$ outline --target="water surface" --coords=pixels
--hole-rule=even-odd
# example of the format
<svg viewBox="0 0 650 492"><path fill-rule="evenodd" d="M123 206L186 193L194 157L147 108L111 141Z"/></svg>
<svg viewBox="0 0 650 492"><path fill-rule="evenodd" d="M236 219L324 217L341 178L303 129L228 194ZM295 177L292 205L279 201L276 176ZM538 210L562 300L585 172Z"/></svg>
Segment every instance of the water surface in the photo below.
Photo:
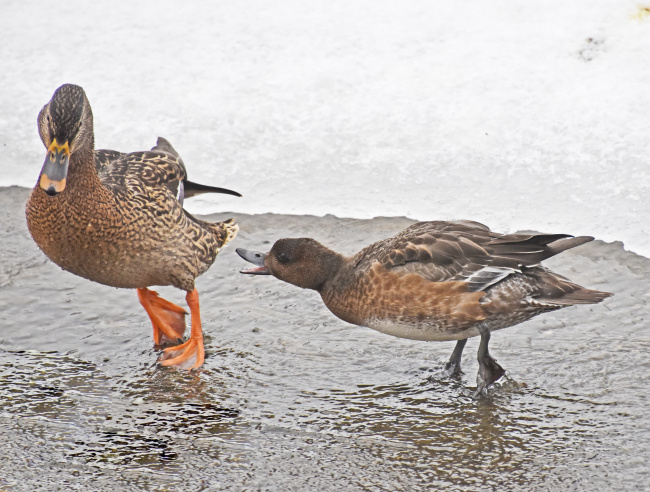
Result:
<svg viewBox="0 0 650 492"><path fill-rule="evenodd" d="M479 402L470 398L475 384L477 339L468 342L461 378L448 378L442 370L454 344L402 340L341 322L328 312L315 292L300 290L270 277L246 277L237 272L244 264L228 246L211 269L198 279L207 354L203 370L193 373L160 367L152 344L150 323L134 292L96 285L62 271L41 254L26 231L23 211L28 191L20 188L0 189L0 480L0 490L308 490L411 490L428 487L450 490L639 490L649 484L650 418L648 409L650 260L625 251L620 243L592 242L546 262L552 269L586 286L616 293L600 305L568 308L494 334L490 349L510 376ZM347 255L412 223L406 218L342 219L331 216L237 215L242 228L235 245L265 251L277 238L310 236ZM160 288L161 295L183 306L184 293L171 288Z"/></svg>

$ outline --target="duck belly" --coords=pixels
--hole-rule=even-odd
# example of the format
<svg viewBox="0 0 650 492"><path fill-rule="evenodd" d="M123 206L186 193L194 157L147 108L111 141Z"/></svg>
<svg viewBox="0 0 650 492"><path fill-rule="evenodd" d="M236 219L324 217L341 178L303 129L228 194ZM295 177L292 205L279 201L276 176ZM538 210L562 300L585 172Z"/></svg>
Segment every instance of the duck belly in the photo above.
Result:
<svg viewBox="0 0 650 492"><path fill-rule="evenodd" d="M476 336L480 335L478 329L474 327L459 329L455 329L448 327L443 323L438 323L434 320L423 320L419 322L407 322L388 319L373 318L366 321L365 325L373 329L386 334L400 338L425 341L452 341Z"/></svg>

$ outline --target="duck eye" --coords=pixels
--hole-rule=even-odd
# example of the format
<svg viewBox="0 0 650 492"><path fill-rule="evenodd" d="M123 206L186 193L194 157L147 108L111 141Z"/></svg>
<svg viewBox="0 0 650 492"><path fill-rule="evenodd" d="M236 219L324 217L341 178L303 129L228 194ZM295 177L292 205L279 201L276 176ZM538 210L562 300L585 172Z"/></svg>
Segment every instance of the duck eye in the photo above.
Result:
<svg viewBox="0 0 650 492"><path fill-rule="evenodd" d="M289 256L285 253L280 253L278 256L278 260L282 263L288 263L290 260Z"/></svg>

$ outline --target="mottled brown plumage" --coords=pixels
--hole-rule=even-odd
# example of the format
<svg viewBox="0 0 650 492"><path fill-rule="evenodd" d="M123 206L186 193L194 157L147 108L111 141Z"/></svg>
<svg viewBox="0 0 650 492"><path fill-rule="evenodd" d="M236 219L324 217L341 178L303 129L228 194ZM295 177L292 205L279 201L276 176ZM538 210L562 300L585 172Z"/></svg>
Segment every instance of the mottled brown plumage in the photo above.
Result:
<svg viewBox="0 0 650 492"><path fill-rule="evenodd" d="M234 220L212 223L196 219L182 208L183 190L200 186L204 192L222 192L239 195L228 190L197 185L187 180L185 167L179 155L165 139L159 138L156 146L150 151L127 153L105 150L95 151L92 112L83 89L73 85L64 85L55 92L51 100L41 111L38 119L40 136L48 151L48 156L27 204L26 210L28 229L40 249L55 263L65 270L93 281L115 287L139 289L141 296L153 298L158 296L145 288L155 285L172 285L189 293L195 292L194 280L211 266L221 248L236 236L238 228ZM175 339L181 330L180 321L164 321L163 317L156 322L152 316L157 344L165 337ZM169 309L182 317L182 309L168 303Z"/></svg>
<svg viewBox="0 0 650 492"><path fill-rule="evenodd" d="M269 274L300 287L317 290L328 308L338 317L351 323L369 327L398 337L429 341L459 340L459 346L449 364L454 371L460 371L460 358L466 337L481 335L483 340L479 354L483 383L479 383L479 392L502 375L503 371L489 355L486 347L490 332L520 323L538 314L575 304L598 303L611 294L584 288L540 265L541 261L561 252L592 240L590 236L576 237L560 234L498 234L478 222L464 221L451 222L436 221L416 223L393 237L373 243L349 259L308 238L278 240L267 255L238 249L238 253L245 259L260 266L242 273Z"/></svg>

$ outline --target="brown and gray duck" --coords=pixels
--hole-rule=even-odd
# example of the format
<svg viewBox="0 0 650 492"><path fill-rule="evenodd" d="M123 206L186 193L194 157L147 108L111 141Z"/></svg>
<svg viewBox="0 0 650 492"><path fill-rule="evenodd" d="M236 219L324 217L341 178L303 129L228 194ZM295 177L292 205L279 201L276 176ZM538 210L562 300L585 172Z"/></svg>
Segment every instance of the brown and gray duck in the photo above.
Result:
<svg viewBox="0 0 650 492"><path fill-rule="evenodd" d="M236 253L258 267L241 271L247 274L270 275L299 287L316 290L330 311L342 320L402 338L429 341L458 341L447 366L451 373L459 373L462 353L468 337L480 336L478 385L476 397L506 372L487 351L491 332L520 323L542 313L573 305L598 303L612 294L584 288L542 266L539 262L594 239L586 236L576 237L563 234L501 234L493 232L485 225L471 221L433 221L416 223L394 236L370 245L351 257L346 257L309 238L278 240L266 254L239 248Z"/></svg>
<svg viewBox="0 0 650 492"><path fill-rule="evenodd" d="M183 209L183 198L207 192L241 195L230 190L189 182L183 161L168 141L160 137L151 151L124 153L107 150L95 150L92 111L84 90L79 86L67 84L58 88L38 116L39 134L48 152L37 182L26 205L27 224L33 239L46 256L63 269L84 278L112 287L137 289L139 300L151 319L155 344L179 341L185 330L185 309L161 298L147 287L171 285L185 291L191 315L191 336L185 343L164 349L162 365L192 369L204 364L204 351L198 294L194 279L209 269L222 247L236 236L238 227L233 219L215 223L198 220Z"/></svg>

